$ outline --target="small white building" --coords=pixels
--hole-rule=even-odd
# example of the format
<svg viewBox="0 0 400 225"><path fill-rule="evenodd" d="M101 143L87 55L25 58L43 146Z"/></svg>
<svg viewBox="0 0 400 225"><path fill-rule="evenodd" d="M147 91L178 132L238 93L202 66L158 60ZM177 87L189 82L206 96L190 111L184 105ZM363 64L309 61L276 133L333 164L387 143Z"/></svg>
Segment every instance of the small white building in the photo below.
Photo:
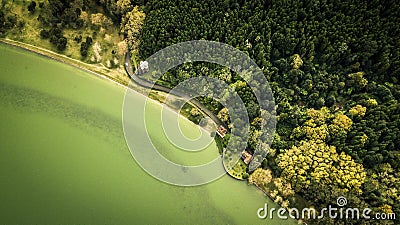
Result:
<svg viewBox="0 0 400 225"><path fill-rule="evenodd" d="M145 73L149 71L149 65L147 61L140 61L139 67L139 71L141 75L142 74Z"/></svg>

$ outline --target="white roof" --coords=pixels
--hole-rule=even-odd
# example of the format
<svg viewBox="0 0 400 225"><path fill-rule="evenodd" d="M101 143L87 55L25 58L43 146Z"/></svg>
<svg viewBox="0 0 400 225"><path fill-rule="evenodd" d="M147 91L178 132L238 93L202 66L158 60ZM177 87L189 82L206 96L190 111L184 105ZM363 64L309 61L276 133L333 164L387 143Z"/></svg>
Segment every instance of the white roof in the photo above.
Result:
<svg viewBox="0 0 400 225"><path fill-rule="evenodd" d="M139 64L140 68L140 69L144 70L150 68L148 66L148 62L146 61L140 61L140 66Z"/></svg>

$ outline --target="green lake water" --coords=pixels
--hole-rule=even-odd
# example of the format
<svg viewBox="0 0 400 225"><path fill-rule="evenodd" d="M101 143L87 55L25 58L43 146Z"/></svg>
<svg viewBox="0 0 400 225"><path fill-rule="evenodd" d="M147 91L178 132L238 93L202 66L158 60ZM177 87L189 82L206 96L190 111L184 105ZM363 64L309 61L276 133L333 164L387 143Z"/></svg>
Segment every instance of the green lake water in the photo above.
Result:
<svg viewBox="0 0 400 225"><path fill-rule="evenodd" d="M126 145L121 120L122 107L125 90L124 88L77 69L35 54L0 44L0 224L296 224L292 221L257 219L256 211L266 203L273 205L260 191L244 182L237 181L226 175L214 182L196 187L178 187L161 182L149 175L140 168L131 155ZM149 123L149 131L154 143L162 149L161 153L173 161L193 165L209 161L219 155L214 142L201 152L185 152L176 148L167 141L157 123ZM182 118L180 122L182 131L188 136L194 138L200 133L198 127ZM161 107L151 102L149 116L156 116ZM145 98L138 94L137 99Z"/></svg>

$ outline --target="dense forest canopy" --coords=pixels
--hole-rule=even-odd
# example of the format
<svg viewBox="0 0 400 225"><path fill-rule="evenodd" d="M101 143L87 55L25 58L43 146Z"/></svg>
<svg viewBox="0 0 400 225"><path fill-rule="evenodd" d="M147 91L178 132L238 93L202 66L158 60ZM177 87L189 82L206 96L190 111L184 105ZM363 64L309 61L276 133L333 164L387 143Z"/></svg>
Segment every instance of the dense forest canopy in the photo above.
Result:
<svg viewBox="0 0 400 225"><path fill-rule="evenodd" d="M352 1L338 0L302 1L256 0L252 1L236 0L198 1L169 0L153 1L146 2L144 10L146 17L140 38L139 49L140 58L144 59L162 48L184 41L205 39L226 43L240 49L251 57L263 71L273 90L278 110L277 130L270 154L264 162L264 169L272 170L275 175L291 185L296 191L319 207L334 202L338 196L346 194L353 204L367 205L377 211L383 210L400 213L399 197L400 137L400 107L399 103L400 53L400 3L393 1ZM191 63L172 70L162 78L164 83L175 85L188 77L204 75L218 77L234 87L243 98L252 122L250 137L257 138L259 115L250 89L236 75L217 66L204 63ZM304 167L308 162L302 155L305 150L319 153L318 157L331 154L335 157L329 165L317 164L311 167ZM201 99L209 108L226 120L226 109L211 99ZM298 164L289 160L293 156L302 158L306 163ZM381 186L374 185L389 177L392 181ZM314 221L325 225L332 221ZM369 221L357 221L366 225ZM336 178L336 173L345 174ZM250 140L249 149L253 148Z"/></svg>

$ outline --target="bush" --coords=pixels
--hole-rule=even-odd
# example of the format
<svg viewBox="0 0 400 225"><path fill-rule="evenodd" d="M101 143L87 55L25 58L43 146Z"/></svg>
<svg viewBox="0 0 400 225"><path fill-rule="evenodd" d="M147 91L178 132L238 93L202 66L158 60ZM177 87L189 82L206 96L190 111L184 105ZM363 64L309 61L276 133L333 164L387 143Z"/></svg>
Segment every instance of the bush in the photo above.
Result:
<svg viewBox="0 0 400 225"><path fill-rule="evenodd" d="M50 32L50 36L54 36L58 38L61 38L62 36L62 30L57 27L50 29L49 34Z"/></svg>
<svg viewBox="0 0 400 225"><path fill-rule="evenodd" d="M81 43L80 52L82 57L85 58L87 56L88 52L89 44L88 46L87 42L83 42Z"/></svg>
<svg viewBox="0 0 400 225"><path fill-rule="evenodd" d="M82 36L80 35L78 36L77 36L74 38L75 42L80 43L82 40Z"/></svg>
<svg viewBox="0 0 400 225"><path fill-rule="evenodd" d="M40 31L40 37L44 39L48 39L50 36L49 32L46 30L44 29Z"/></svg>
<svg viewBox="0 0 400 225"><path fill-rule="evenodd" d="M92 38L88 36L87 38L86 36L86 42L89 47L92 43L93 39Z"/></svg>
<svg viewBox="0 0 400 225"><path fill-rule="evenodd" d="M35 1L31 1L29 5L28 6L28 11L32 13L34 13L36 8L36 4L37 5Z"/></svg>
<svg viewBox="0 0 400 225"><path fill-rule="evenodd" d="M57 50L62 51L64 51L66 48L67 42L67 38L63 36L64 37L62 37L57 40L57 45L56 43Z"/></svg>
<svg viewBox="0 0 400 225"><path fill-rule="evenodd" d="M50 38L50 43L54 44L52 45L57 45L58 41L58 37L53 35L51 35Z"/></svg>

